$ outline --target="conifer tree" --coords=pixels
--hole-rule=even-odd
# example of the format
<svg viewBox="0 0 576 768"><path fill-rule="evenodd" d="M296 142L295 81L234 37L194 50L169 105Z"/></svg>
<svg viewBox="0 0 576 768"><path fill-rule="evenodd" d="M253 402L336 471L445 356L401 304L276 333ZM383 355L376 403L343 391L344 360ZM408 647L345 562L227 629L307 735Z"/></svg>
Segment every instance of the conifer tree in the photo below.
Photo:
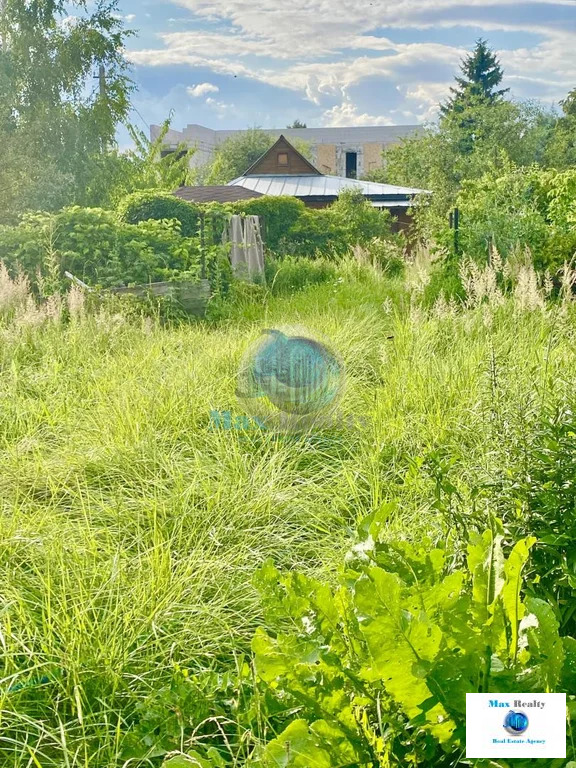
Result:
<svg viewBox="0 0 576 768"><path fill-rule="evenodd" d="M497 89L502 81L504 73L496 56L485 40L479 39L476 44L474 51L467 56L461 63L462 77L456 77L457 87L450 88L452 96L447 103L441 106L441 112L444 117L451 113L464 111L467 107L476 105L483 102L492 103L502 99L509 89Z"/></svg>

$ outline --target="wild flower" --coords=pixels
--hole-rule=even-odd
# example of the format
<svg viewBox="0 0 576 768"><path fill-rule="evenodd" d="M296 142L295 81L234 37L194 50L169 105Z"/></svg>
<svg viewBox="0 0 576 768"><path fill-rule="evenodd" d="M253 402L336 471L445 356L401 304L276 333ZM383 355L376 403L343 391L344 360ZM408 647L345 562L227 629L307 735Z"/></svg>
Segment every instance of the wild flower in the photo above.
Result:
<svg viewBox="0 0 576 768"><path fill-rule="evenodd" d="M77 285L73 284L70 288L67 297L67 304L71 320L79 320L84 316L85 310L85 295L83 290Z"/></svg>
<svg viewBox="0 0 576 768"><path fill-rule="evenodd" d="M532 265L520 266L517 276L513 294L515 307L519 310L534 310L538 309L542 310L546 310L546 295L541 281Z"/></svg>
<svg viewBox="0 0 576 768"><path fill-rule="evenodd" d="M8 316L12 315L20 309L25 308L31 295L29 280L24 275L19 274L16 278L12 279L4 263L0 262L0 315L4 316Z"/></svg>

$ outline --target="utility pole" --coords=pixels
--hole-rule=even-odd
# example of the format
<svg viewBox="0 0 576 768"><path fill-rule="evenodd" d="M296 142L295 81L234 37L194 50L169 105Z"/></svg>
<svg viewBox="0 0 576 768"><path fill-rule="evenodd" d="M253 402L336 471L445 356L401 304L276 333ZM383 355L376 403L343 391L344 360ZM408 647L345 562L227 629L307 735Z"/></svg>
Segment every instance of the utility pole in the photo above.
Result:
<svg viewBox="0 0 576 768"><path fill-rule="evenodd" d="M0 45L3 53L7 50L7 46L6 25L5 21L6 5L6 0L0 0Z"/></svg>
<svg viewBox="0 0 576 768"><path fill-rule="evenodd" d="M100 64L99 69L99 73L98 77L99 83L99 91L100 97L103 101L106 97L106 70L104 64Z"/></svg>
<svg viewBox="0 0 576 768"><path fill-rule="evenodd" d="M459 241L459 234L460 214L459 209L457 206L450 214L450 228L453 229L454 235L454 249L455 255L459 255L460 248Z"/></svg>

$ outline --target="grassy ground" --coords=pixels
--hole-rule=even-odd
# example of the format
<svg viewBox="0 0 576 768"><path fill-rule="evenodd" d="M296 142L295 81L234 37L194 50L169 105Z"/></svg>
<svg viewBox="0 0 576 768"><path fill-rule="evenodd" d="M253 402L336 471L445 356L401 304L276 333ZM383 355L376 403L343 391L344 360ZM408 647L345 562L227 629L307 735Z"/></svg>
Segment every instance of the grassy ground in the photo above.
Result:
<svg viewBox="0 0 576 768"><path fill-rule="evenodd" d="M339 280L310 288L292 296L236 304L218 322L171 329L105 316L77 319L69 325L4 323L0 353L0 765L10 767L110 768L126 763L126 734L152 710L178 669L225 668L247 645L260 614L250 579L256 567L269 557L283 566L333 573L354 538L355 525L364 515L396 499L389 525L390 536L445 535L451 524L445 502L435 498L434 469L453 461L448 477L465 495L470 485L493 482L510 463L519 460L532 423L544 403L560 398L576 384L575 327L571 308L547 311L522 309L518 300L455 312L446 307L424 312L401 284L364 271L346 269ZM234 430L210 430L211 410L243 411L235 396L235 373L244 349L263 327L295 322L330 338L347 366L348 387L341 407L346 415L365 418L365 427L331 432L329 442L287 442L265 435L246 440ZM159 761L132 761L129 765L158 765Z"/></svg>

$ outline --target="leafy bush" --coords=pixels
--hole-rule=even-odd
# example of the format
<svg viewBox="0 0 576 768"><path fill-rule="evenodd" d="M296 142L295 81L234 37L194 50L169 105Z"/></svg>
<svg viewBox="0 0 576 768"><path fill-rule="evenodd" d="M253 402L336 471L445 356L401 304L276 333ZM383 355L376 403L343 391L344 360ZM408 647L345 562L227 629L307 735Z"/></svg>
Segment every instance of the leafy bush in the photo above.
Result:
<svg viewBox="0 0 576 768"><path fill-rule="evenodd" d="M390 238L392 234L392 216L388 210L376 208L369 203L359 189L343 189L336 202L329 207L328 211L341 240L342 244L346 246L346 250L351 246L359 244L364 245L376 238Z"/></svg>
<svg viewBox="0 0 576 768"><path fill-rule="evenodd" d="M533 556L533 566L536 589L550 600L556 609L562 633L576 635L576 601L573 594L576 589L576 415L571 405L565 405L545 415L541 420L531 444L527 447L523 467L509 487L509 494L515 502L510 508L518 511L508 522L515 533L531 531L539 540Z"/></svg>
<svg viewBox="0 0 576 768"><path fill-rule="evenodd" d="M466 568L452 569L447 551L424 540L416 546L402 540L389 545L380 539L389 509L369 517L362 526L363 542L356 549L338 588L294 572L282 576L269 562L257 575L269 624L276 629L273 634L260 628L252 642L258 676L296 716L265 749L262 761L265 766L293 768L329 768L333 766L403 766L433 765L438 768L456 765L463 753L465 737L465 697L468 692L572 691L576 641L571 638L561 640L554 612L546 602L535 597L521 598L522 572L535 538L520 539L505 560L503 552L503 531L499 522L483 534L472 534L468 543Z"/></svg>
<svg viewBox="0 0 576 768"><path fill-rule="evenodd" d="M479 261L486 260L492 245L506 258L517 247L529 247L533 254L536 267L541 270L548 269L553 272L559 269L565 261L570 261L576 252L576 171L568 171L561 173L533 168L516 168L511 166L506 172L490 170L482 177L464 184L458 200L461 216L461 242L463 253ZM451 238L446 229L442 237Z"/></svg>
<svg viewBox="0 0 576 768"><path fill-rule="evenodd" d="M130 224L136 224L149 220L177 220L180 224L181 234L185 237L195 237L199 231L201 210L200 206L187 202L176 197L172 194L154 191L143 191L133 193L125 197L118 206L118 213L121 220Z"/></svg>
<svg viewBox="0 0 576 768"><path fill-rule="evenodd" d="M342 252L348 249L348 244L344 243L341 234L336 228L334 219L329 215L329 209L314 209L306 208L295 223L280 239L276 251L280 255L288 255L306 257L313 257L317 255L328 255L335 251Z"/></svg>
<svg viewBox="0 0 576 768"><path fill-rule="evenodd" d="M388 240L393 239L391 227L392 217L388 211L374 208L358 190L344 190L337 201L326 209L307 208L302 201L291 197L264 197L235 204L234 211L261 216L263 228L263 237L268 250L277 255L306 256L327 255L342 256L349 252L351 247L358 244L366 245L375 239Z"/></svg>
<svg viewBox="0 0 576 768"><path fill-rule="evenodd" d="M102 210L72 207L55 214L39 213L26 215L17 227L0 227L0 258L14 273L21 268L32 281L49 276L56 262L57 277L64 282L64 272L68 271L86 282L106 287L145 283L172 279L184 273L189 277L199 276L200 258L198 242L181 236L178 226L173 222L151 220L135 225L119 221L114 213Z"/></svg>
<svg viewBox="0 0 576 768"><path fill-rule="evenodd" d="M232 206L235 213L260 216L262 225L264 242L270 251L277 252L283 238L287 236L299 219L307 211L304 203L296 198L290 196L262 197L236 203Z"/></svg>

